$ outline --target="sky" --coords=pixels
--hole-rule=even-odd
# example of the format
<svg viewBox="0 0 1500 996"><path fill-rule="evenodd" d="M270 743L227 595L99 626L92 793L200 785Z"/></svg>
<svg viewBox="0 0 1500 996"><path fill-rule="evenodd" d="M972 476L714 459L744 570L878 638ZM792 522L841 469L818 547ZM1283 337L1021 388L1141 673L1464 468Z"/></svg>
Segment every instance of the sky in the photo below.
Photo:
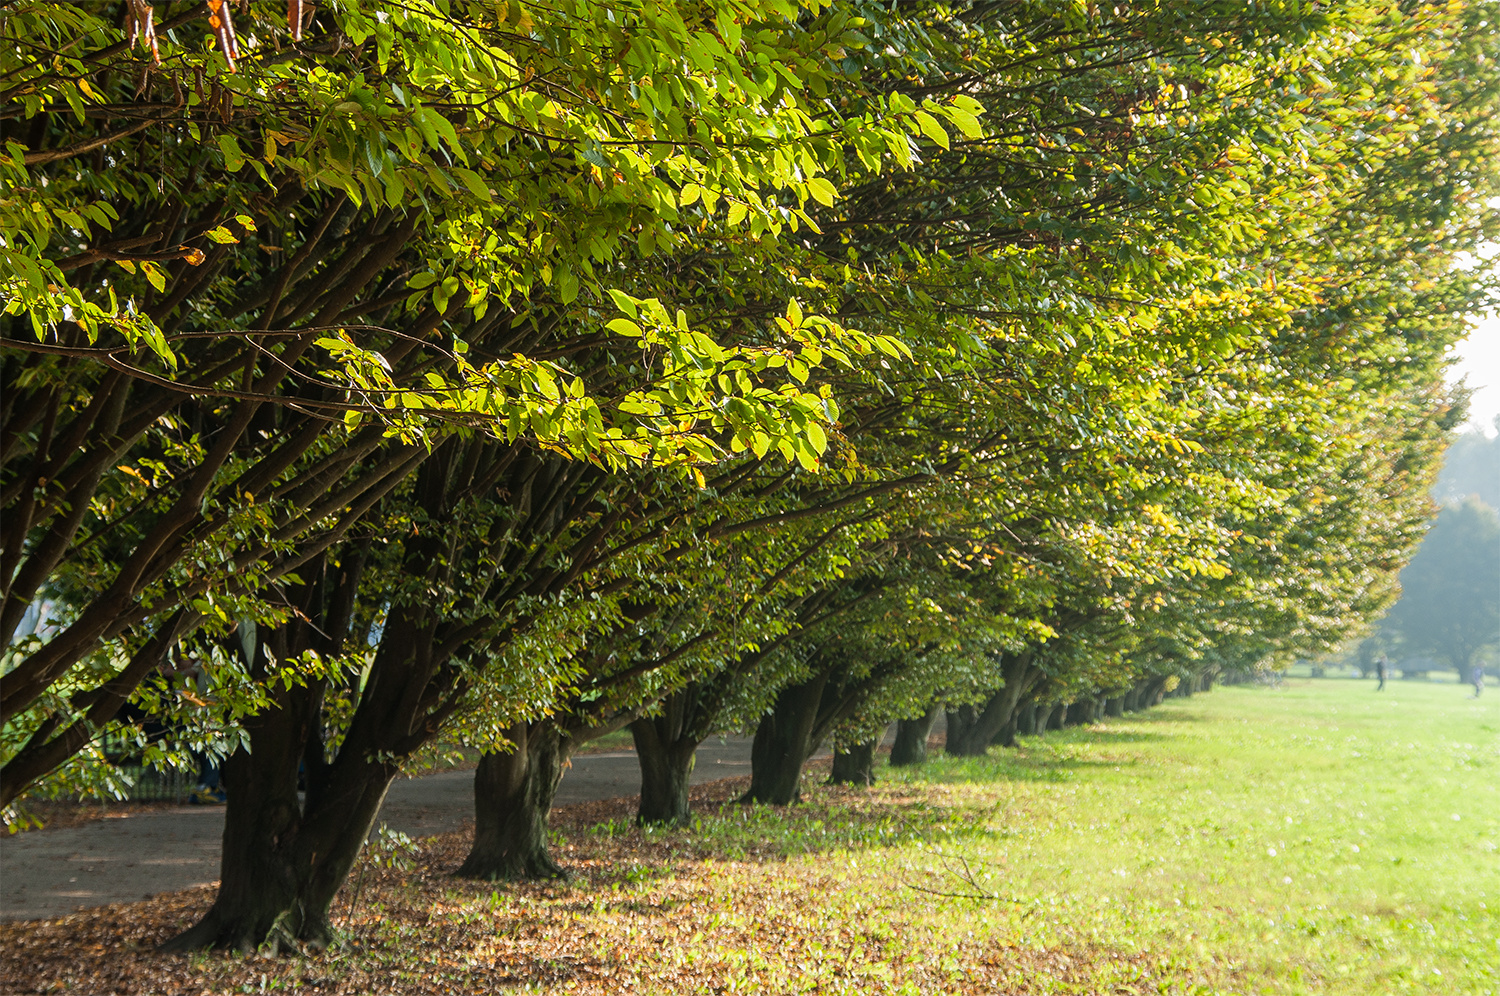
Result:
<svg viewBox="0 0 1500 996"><path fill-rule="evenodd" d="M1475 390L1470 402L1470 415L1468 426L1480 428L1489 435L1495 435L1494 419L1500 412L1500 314L1492 314L1483 318L1474 327L1467 339L1460 343L1456 351L1458 360L1448 373L1454 383L1463 378L1469 387Z"/></svg>

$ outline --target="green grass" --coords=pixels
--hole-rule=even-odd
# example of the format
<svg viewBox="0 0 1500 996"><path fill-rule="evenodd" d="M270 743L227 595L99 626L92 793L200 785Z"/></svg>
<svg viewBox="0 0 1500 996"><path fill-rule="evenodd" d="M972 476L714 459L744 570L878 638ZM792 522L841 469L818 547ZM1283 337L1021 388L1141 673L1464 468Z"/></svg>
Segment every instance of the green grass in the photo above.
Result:
<svg viewBox="0 0 1500 996"><path fill-rule="evenodd" d="M0 980L25 978L32 989L167 994L282 991L429 996L459 992L631 993L1096 994L1500 995L1500 693L1477 703L1454 683L1394 682L1377 694L1372 681L1294 679L1279 688L1225 688L1103 724L1030 739L980 760L935 759L918 770L882 768L871 791L808 785L804 804L788 808L735 806L733 784L702 789L693 827L643 830L631 824L629 801L593 804L556 813L556 854L574 876L570 882L501 886L451 878L469 843L464 833L426 839L415 871L374 870L355 916L346 893L334 909L349 942L325 954L272 960L214 956L168 959L150 949L203 912L209 892L167 897L52 925L12 925L0 931Z"/></svg>
<svg viewBox="0 0 1500 996"><path fill-rule="evenodd" d="M1376 694L1373 682L1302 680L1280 689L1224 688L1097 728L1052 735L982 761L938 760L911 774L887 770L884 777L916 786L935 783L968 787L970 807L989 797L985 836L956 840L943 847L948 871L916 847L883 855L886 867L922 866L950 892L974 891L966 875L1004 900L971 902L969 916L982 922L1000 902L1036 910L1025 940L1045 947L1083 936L1105 948L1155 947L1187 962L1220 966L1205 978L1239 991L1283 993L1500 993L1500 698L1467 701L1457 685L1393 682Z"/></svg>
<svg viewBox="0 0 1500 996"><path fill-rule="evenodd" d="M788 809L723 806L706 810L687 830L638 830L621 818L558 837L579 877L561 890L445 888L445 899L482 929L535 925L539 939L578 929L592 939L581 975L551 974L554 958L530 976L541 991L609 991L622 978L640 992L955 992L1257 994L1500 994L1500 696L1476 703L1453 683L1392 682L1379 694L1371 681L1290 679L1279 689L1231 686L1097 726L1053 733L973 761L937 758L919 769L882 769L874 791L812 787L804 804ZM534 946L481 947L496 963L536 956Z"/></svg>
<svg viewBox="0 0 1500 996"><path fill-rule="evenodd" d="M919 769L885 769L874 793L815 789L807 805L788 810L727 808L699 821L691 831L642 832L609 823L593 833L667 847L671 858L632 864L613 885L635 894L632 908L652 905L652 882L683 873L686 860L775 862L764 876L734 879L739 893L802 891L817 929L862 931L878 958L943 969L921 985L873 987L918 992L929 986L982 992L997 977L975 965L988 959L1043 966L1023 974L1028 991L1335 994L1500 993L1500 696L1475 702L1453 683L1392 682L1378 694L1372 681L1290 679L1280 689L1227 687L1098 726L1024 739L1020 748L973 760L936 759ZM697 958L736 966L756 923L752 901L717 890L722 911L740 929L698 942ZM795 991L829 981L802 973L794 952L768 945L757 953L759 988ZM1035 959L1050 952L1064 958L1065 971Z"/></svg>

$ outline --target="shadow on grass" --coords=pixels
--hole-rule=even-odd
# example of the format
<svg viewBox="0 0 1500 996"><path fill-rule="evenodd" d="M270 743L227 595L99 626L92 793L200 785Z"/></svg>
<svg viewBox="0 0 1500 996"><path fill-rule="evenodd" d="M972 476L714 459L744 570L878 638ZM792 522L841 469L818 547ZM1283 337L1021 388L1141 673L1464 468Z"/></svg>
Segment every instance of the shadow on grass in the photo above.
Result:
<svg viewBox="0 0 1500 996"><path fill-rule="evenodd" d="M983 821L975 819L972 805L936 805L911 793L903 784L889 780L871 789L837 787L819 784L821 772L813 772L800 802L792 806L746 805L729 796L695 801L692 822L688 827L638 827L630 820L615 819L594 825L587 831L592 840L636 844L643 852L671 858L762 861L840 850L854 850L971 837L986 833Z"/></svg>
<svg viewBox="0 0 1500 996"><path fill-rule="evenodd" d="M550 818L552 855L572 877L570 881L511 884L449 880L450 889L483 897L493 892L549 895L555 899L577 892L580 902L602 889L630 886L680 875L685 863L700 861L775 863L802 856L974 838L996 832L987 824L990 807L959 799L934 803L920 785L908 786L894 779L884 779L872 789L836 787L823 784L828 768L826 761L807 770L802 801L792 806L744 805L737 801L748 786L749 778L730 778L697 786L691 792L692 817L689 826L638 826L635 822L635 797L554 808ZM424 876L444 876L461 862L470 838L462 833L424 839L420 862Z"/></svg>
<svg viewBox="0 0 1500 996"><path fill-rule="evenodd" d="M1204 720L1204 714L1191 708L1195 703L1190 699L1170 699L1162 706L1156 707L1148 711L1129 714L1123 717L1110 719L1105 723L1132 723L1173 724L1196 723Z"/></svg>
<svg viewBox="0 0 1500 996"><path fill-rule="evenodd" d="M1023 738L1022 743L1042 744L1051 742L1058 743L1101 744L1155 743L1172 739L1170 734L1136 730L1118 730L1105 727L1086 727L1048 733L1044 738L1030 737Z"/></svg>
<svg viewBox="0 0 1500 996"><path fill-rule="evenodd" d="M1137 765L1135 760L1113 758L1097 759L1070 757L1024 746L1003 752L994 747L989 755L981 758L943 758L911 771L905 778L913 782L973 784L998 781L1057 782L1069 781L1079 774L1090 770L1111 771Z"/></svg>
<svg viewBox="0 0 1500 996"><path fill-rule="evenodd" d="M575 878L575 882L525 888L591 889L640 883L677 874L683 861L773 862L799 856L975 838L999 832L989 824L993 808L987 800L954 796L950 802L933 802L923 786L1019 782L1066 782L1096 772L1112 772L1140 765L1134 757L1079 757L1070 748L1157 743L1173 735L1140 728L1141 723L1197 721L1190 713L1154 710L1118 721L1131 727L1119 730L1106 724L1075 727L1037 737L1022 737L1017 748L992 748L983 758L950 758L934 751L926 765L895 770L881 765L873 790L823 785L829 763L811 763L805 773L803 801L791 806L744 805L736 801L748 786L747 777L725 779L695 787L691 794L692 817L689 826L637 826L634 796L554 809L550 820L554 856ZM426 858L434 867L448 861L455 867L463 855L433 852Z"/></svg>

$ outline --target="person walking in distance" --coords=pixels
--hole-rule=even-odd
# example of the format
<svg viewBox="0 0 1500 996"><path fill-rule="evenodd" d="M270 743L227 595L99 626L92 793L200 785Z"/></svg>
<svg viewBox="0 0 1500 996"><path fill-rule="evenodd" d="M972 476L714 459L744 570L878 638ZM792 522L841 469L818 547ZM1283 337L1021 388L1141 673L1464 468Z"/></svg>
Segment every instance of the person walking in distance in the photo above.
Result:
<svg viewBox="0 0 1500 996"><path fill-rule="evenodd" d="M1482 665L1477 665L1472 669L1471 676L1471 682L1474 687L1474 693L1473 698L1477 699L1481 697L1484 687L1484 669Z"/></svg>
<svg viewBox="0 0 1500 996"><path fill-rule="evenodd" d="M1382 652L1376 660L1376 667L1378 680L1377 691L1384 691L1389 669L1389 662L1387 656Z"/></svg>

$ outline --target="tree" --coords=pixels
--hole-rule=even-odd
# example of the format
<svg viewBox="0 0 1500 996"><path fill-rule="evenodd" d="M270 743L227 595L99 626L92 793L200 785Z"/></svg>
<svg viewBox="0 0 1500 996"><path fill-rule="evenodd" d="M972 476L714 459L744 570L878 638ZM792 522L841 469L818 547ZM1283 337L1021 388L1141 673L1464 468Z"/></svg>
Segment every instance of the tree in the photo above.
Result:
<svg viewBox="0 0 1500 996"><path fill-rule="evenodd" d="M223 696L239 702L221 894L180 946L322 945L333 935L326 913L400 764L446 735L486 750L473 874L551 874L544 814L571 741L634 716L658 818L682 819L686 746L724 724L759 725L756 799L789 800L812 743L866 744L877 724L943 704L1008 710L1151 699L1212 656L1260 658L1343 634L1386 598L1450 406L1437 388L1443 351L1487 288L1449 263L1492 231L1496 25L1468 8L1207 4L1055 10L1022 5L647 4L627 10L418 0L321 10L300 41L252 4L259 49L236 54L218 7L218 50L162 45L162 70L94 9L23 5L5 19L5 69L28 131L1 166L43 206L0 201L9 283L4 334L6 625L55 593L63 624L25 645L8 639L4 671L6 799L93 738L173 647L245 637L248 662L220 653ZM1364 427L1387 409L1399 415L1388 433ZM921 630L929 602L948 633Z"/></svg>
<svg viewBox="0 0 1500 996"><path fill-rule="evenodd" d="M1500 508L1500 435L1490 436L1479 430L1470 430L1459 435L1453 440L1444 458L1444 464L1434 489L1434 497L1441 502L1461 501L1472 494L1492 508ZM1500 425L1495 428L1500 433Z"/></svg>
<svg viewBox="0 0 1500 996"><path fill-rule="evenodd" d="M1461 681L1467 679L1480 654L1500 642L1500 518L1493 508L1473 498L1443 508L1409 565L1401 573L1402 596L1390 614L1390 624L1400 635L1406 651L1417 654L1431 654L1448 661L1457 670Z"/></svg>
<svg viewBox="0 0 1500 996"><path fill-rule="evenodd" d="M491 4L421 4L319 12L295 43L283 18L261 21L240 52L217 12L218 47L173 46L164 32L138 54L104 8L27 4L6 12L4 70L27 141L9 143L1 169L20 197L0 202L6 272L4 506L0 624L8 648L0 716L11 744L0 791L6 801L90 741L184 631L280 617L268 589L336 544L456 427L610 466L683 466L715 456L721 444L780 450L815 467L831 412L822 396L800 392L781 352L714 342L654 301L609 295L623 279L619 256L670 251L698 236L680 221L734 203L734 227L772 236L830 189L818 175L841 156L841 131L803 112L787 77L820 88L842 15L802 27L776 6L733 56L669 5L653 5L632 22L540 9L505 21ZM11 638L27 610L61 574L79 579L45 644L19 648ZM832 326L794 308L787 323L797 372L825 357ZM723 25L759 22L756 11L723 10ZM627 53L605 63L575 58L575 50ZM906 112L890 137L920 125ZM190 32L193 11L170 22ZM119 665L100 668L101 645Z"/></svg>

